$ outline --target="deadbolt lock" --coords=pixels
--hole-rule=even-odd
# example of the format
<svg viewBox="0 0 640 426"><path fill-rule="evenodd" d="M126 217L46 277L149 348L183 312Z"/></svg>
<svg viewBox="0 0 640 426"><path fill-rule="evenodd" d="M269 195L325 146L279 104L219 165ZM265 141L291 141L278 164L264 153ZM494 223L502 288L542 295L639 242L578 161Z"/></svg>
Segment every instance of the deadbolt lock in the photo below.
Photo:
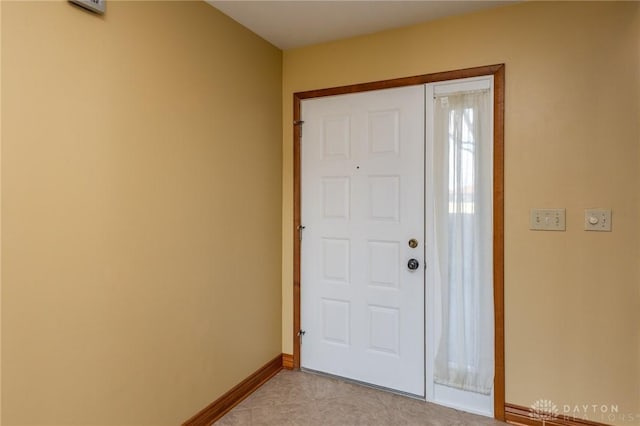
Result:
<svg viewBox="0 0 640 426"><path fill-rule="evenodd" d="M408 244L410 248L416 248L418 246L418 242L417 240L412 238L412 239L409 240Z"/></svg>

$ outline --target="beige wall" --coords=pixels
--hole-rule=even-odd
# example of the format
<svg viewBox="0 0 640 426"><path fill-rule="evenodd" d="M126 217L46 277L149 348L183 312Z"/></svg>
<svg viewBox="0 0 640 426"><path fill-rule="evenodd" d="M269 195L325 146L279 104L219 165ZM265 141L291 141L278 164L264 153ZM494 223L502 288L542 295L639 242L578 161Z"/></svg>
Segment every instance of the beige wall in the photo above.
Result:
<svg viewBox="0 0 640 426"><path fill-rule="evenodd" d="M0 426L2 423L2 352L2 308L2 254L1 244L2 240L2 224L1 193L2 181L1 177L2 139L1 135L2 133L2 101L1 103L2 95L2 57L1 53L2 39L2 5L0 2Z"/></svg>
<svg viewBox="0 0 640 426"><path fill-rule="evenodd" d="M293 92L500 63L506 63L505 208L506 388L507 402L529 406L540 398L551 399L562 409L563 404L618 404L620 413L638 415L631 423L620 416L612 420L588 413L591 420L622 424L640 424L640 221L640 128L640 4L636 2L618 3L540 3L521 4L386 32L285 52L283 66L283 352L292 353L292 96ZM528 230L529 210L534 207L559 207L567 209L567 232L533 232ZM590 207L613 208L613 233L590 233L582 231L583 209Z"/></svg>
<svg viewBox="0 0 640 426"><path fill-rule="evenodd" d="M2 230L2 391L2 425L175 425L182 422L281 352L281 52L202 2L108 2L105 17L96 16L64 2L2 2Z"/></svg>

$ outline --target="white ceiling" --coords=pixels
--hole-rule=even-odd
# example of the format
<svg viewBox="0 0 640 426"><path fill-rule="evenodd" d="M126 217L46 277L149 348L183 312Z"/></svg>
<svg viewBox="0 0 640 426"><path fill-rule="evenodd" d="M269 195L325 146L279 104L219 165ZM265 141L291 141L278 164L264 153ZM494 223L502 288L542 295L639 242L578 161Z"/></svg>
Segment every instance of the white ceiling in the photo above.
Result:
<svg viewBox="0 0 640 426"><path fill-rule="evenodd" d="M415 0L360 0L356 1L328 0L321 1L315 0L274 1L269 0L205 0L210 4L233 19L283 50L351 37L409 25L450 16L468 13L516 2L503 0L493 1L478 0L470 1L451 0L447 1Z"/></svg>

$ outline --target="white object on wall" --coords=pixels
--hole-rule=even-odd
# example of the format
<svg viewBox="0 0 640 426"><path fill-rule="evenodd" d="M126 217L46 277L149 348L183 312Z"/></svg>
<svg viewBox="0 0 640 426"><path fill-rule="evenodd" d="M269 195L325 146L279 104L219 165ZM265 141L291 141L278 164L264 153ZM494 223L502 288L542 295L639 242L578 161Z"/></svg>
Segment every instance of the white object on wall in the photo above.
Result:
<svg viewBox="0 0 640 426"><path fill-rule="evenodd" d="M70 2L78 5L93 12L100 14L105 14L105 6L106 0L69 0Z"/></svg>
<svg viewBox="0 0 640 426"><path fill-rule="evenodd" d="M585 212L584 229L587 231L600 231L611 232L611 222L612 218L611 209L586 209Z"/></svg>
<svg viewBox="0 0 640 426"><path fill-rule="evenodd" d="M562 231L566 231L565 209L532 209L530 216L530 229L533 230Z"/></svg>

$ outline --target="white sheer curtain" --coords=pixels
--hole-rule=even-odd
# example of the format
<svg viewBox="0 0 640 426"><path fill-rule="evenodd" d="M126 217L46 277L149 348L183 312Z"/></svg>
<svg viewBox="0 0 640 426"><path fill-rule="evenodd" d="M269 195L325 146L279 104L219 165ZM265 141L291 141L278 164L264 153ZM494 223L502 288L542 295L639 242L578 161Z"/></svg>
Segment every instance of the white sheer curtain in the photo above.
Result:
<svg viewBox="0 0 640 426"><path fill-rule="evenodd" d="M434 108L433 184L434 198L433 206L435 253L434 263L436 287L441 298L441 324L435 360L434 381L439 384L482 394L490 394L493 386L494 370L492 235L492 178L493 174L491 92L484 90L436 96Z"/></svg>

